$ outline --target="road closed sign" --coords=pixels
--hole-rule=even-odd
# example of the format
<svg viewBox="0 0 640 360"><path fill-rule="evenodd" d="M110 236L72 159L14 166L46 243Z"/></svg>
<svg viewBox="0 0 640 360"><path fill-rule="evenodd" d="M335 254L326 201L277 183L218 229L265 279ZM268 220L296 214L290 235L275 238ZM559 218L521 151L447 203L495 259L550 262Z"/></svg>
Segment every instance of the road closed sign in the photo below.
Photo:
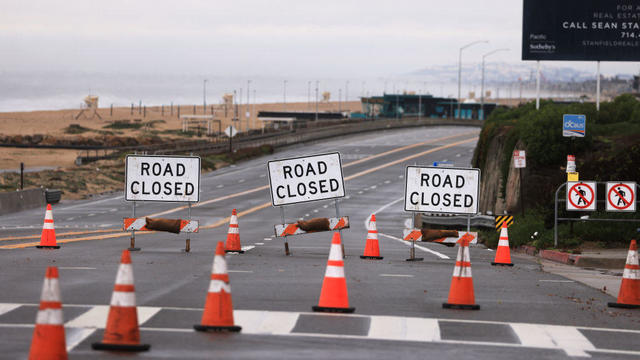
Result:
<svg viewBox="0 0 640 360"><path fill-rule="evenodd" d="M159 156L136 155L127 155L126 162L125 201L154 201L177 202L199 202L200 167L200 157Z"/></svg>
<svg viewBox="0 0 640 360"><path fill-rule="evenodd" d="M407 166L406 170L405 201L405 211L459 214L478 214L480 170L475 169Z"/></svg>
<svg viewBox="0 0 640 360"><path fill-rule="evenodd" d="M332 153L269 161L268 166L272 205L277 206L336 198L345 197L345 192L340 153Z"/></svg>
<svg viewBox="0 0 640 360"><path fill-rule="evenodd" d="M595 211L597 203L596 198L596 182L567 182L567 190L566 209L570 211Z"/></svg>
<svg viewBox="0 0 640 360"><path fill-rule="evenodd" d="M636 212L636 182L606 182L606 192L607 196L606 211L623 211Z"/></svg>

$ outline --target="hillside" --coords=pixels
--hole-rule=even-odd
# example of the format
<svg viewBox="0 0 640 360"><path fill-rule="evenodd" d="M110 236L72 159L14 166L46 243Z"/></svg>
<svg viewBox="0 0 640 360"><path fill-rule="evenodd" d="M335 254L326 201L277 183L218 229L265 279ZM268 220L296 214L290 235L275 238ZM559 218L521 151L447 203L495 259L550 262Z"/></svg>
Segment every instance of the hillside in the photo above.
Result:
<svg viewBox="0 0 640 360"><path fill-rule="evenodd" d="M637 181L640 177L640 102L630 95L622 95L609 102L602 103L600 112L596 111L595 104L559 104L542 101L540 110L536 111L534 102L514 109L497 109L485 123L474 155L473 166L483 169L481 210L501 214L505 211L516 216L515 226L509 231L515 245L530 243L540 248L553 246L554 194L559 185L566 181L565 167L567 154L576 154L576 164L581 180L606 181ZM640 222L575 222L573 226L561 221L559 228L559 247L574 248L587 245L605 247L626 243L635 234ZM569 139L562 136L562 114L585 114L587 118L587 132L584 138ZM527 167L522 173L523 181L523 197L527 215L522 219L519 191L521 178L513 167L512 154L514 149L527 151ZM564 203L559 203L559 217L576 217L588 215L592 218L640 218L636 213L620 214L604 213L604 204L597 205L599 210L588 214L564 211ZM496 233L487 233L489 243L497 242ZM563 199L565 195L562 190L558 198ZM604 199L604 195L600 192L597 199Z"/></svg>

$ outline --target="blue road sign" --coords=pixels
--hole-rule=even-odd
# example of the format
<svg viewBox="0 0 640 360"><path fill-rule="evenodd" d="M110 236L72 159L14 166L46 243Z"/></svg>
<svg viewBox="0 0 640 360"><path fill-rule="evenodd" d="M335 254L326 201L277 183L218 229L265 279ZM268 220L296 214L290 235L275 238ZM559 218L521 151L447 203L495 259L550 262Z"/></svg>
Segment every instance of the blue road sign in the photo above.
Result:
<svg viewBox="0 0 640 360"><path fill-rule="evenodd" d="M586 115L563 114L563 137L584 137L586 132Z"/></svg>

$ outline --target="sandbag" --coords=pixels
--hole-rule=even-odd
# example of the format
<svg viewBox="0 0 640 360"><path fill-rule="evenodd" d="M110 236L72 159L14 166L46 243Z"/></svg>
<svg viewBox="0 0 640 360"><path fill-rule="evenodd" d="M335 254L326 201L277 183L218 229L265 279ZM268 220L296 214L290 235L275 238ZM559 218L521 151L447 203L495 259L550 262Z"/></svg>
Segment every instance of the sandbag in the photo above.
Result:
<svg viewBox="0 0 640 360"><path fill-rule="evenodd" d="M443 238L450 237L457 237L459 236L458 231L454 230L439 230L429 229L423 228L422 230L421 228L422 236L422 241L431 241Z"/></svg>
<svg viewBox="0 0 640 360"><path fill-rule="evenodd" d="M304 220L297 220L297 224L300 229L306 232L327 231L331 230L329 220L328 218L314 218L306 221Z"/></svg>
<svg viewBox="0 0 640 360"><path fill-rule="evenodd" d="M181 219L166 219L160 218L152 219L154 218L145 217L147 230L163 231L178 234L180 233L181 225Z"/></svg>

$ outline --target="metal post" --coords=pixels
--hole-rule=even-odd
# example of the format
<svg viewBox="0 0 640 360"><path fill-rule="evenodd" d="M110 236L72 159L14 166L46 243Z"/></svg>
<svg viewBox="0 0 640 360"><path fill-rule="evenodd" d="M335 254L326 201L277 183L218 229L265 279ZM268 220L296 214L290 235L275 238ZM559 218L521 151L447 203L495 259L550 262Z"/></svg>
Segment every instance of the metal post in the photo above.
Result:
<svg viewBox="0 0 640 360"><path fill-rule="evenodd" d="M341 239L341 247L343 258L346 258L346 255L344 247L344 243L342 239L341 233L341 229L337 231L339 231ZM336 217L339 218L340 218L340 213L337 199L334 199L334 203L336 212Z"/></svg>
<svg viewBox="0 0 640 360"><path fill-rule="evenodd" d="M286 96L287 80L284 80L283 93L283 111L287 112L286 111Z"/></svg>
<svg viewBox="0 0 640 360"><path fill-rule="evenodd" d="M597 61L597 72L596 91L596 106L598 112L600 109L600 61Z"/></svg>
<svg viewBox="0 0 640 360"><path fill-rule="evenodd" d="M23 190L24 188L24 164L22 161L20 164L20 189Z"/></svg>
<svg viewBox="0 0 640 360"><path fill-rule="evenodd" d="M408 261L421 261L425 259L423 258L417 258L415 255L415 244L416 240L411 242L410 253L410 257L405 260ZM415 223L416 223L415 219L418 213L412 212L411 215L411 229L415 229L416 228Z"/></svg>
<svg viewBox="0 0 640 360"><path fill-rule="evenodd" d="M184 252L190 252L190 239L188 234L187 237L185 241L185 247ZM191 202L188 202L188 220L191 221ZM206 110L206 107L205 108Z"/></svg>
<svg viewBox="0 0 640 360"><path fill-rule="evenodd" d="M467 215L467 230L468 234L470 232L471 220L471 215Z"/></svg>
<svg viewBox="0 0 640 360"><path fill-rule="evenodd" d="M482 59L481 76L481 98L480 117L479 115L480 120L484 120L484 104L485 98L484 100L485 93L484 89L485 77L485 59L486 55L483 55Z"/></svg>
<svg viewBox="0 0 640 360"><path fill-rule="evenodd" d="M136 247L135 244L135 230L132 230L131 232L130 247L127 249L130 251L140 251L140 248ZM136 216L136 201L133 201L132 204L132 217L135 218Z"/></svg>
<svg viewBox="0 0 640 360"><path fill-rule="evenodd" d="M288 240L287 242L287 237L285 234L284 239L285 255L288 256L292 255L291 254L289 249ZM285 222L285 219L284 206L280 206L281 220L281 222L284 226Z"/></svg>
<svg viewBox="0 0 640 360"><path fill-rule="evenodd" d="M418 95L419 100L418 115L418 121L421 121L421 106L422 108L421 99L421 94Z"/></svg>
<svg viewBox="0 0 640 360"><path fill-rule="evenodd" d="M564 187L566 187L566 182L559 186L555 193L554 202L554 247L557 248L558 244L558 194L560 190Z"/></svg>
<svg viewBox="0 0 640 360"><path fill-rule="evenodd" d="M319 81L316 81L315 94L315 120L317 123L318 119L318 95L319 87L318 89L319 83Z"/></svg>
<svg viewBox="0 0 640 360"><path fill-rule="evenodd" d="M520 186L520 193L521 213L524 218L525 216L525 206L523 198L524 180L523 176L522 175L522 168L519 168Z"/></svg>
<svg viewBox="0 0 640 360"><path fill-rule="evenodd" d="M251 80L248 80L247 83L247 101L245 111L245 116L248 111L249 113L250 97L250 88ZM248 117L246 117L246 130L248 134L250 130L251 129L249 124L250 116Z"/></svg>
<svg viewBox="0 0 640 360"><path fill-rule="evenodd" d="M113 104L111 104L110 107L110 116L113 116Z"/></svg>
<svg viewBox="0 0 640 360"><path fill-rule="evenodd" d="M540 106L540 61L537 61L536 81L536 110L539 110Z"/></svg>
<svg viewBox="0 0 640 360"><path fill-rule="evenodd" d="M203 84L203 114L207 115L206 114L206 87L207 79L204 79Z"/></svg>

